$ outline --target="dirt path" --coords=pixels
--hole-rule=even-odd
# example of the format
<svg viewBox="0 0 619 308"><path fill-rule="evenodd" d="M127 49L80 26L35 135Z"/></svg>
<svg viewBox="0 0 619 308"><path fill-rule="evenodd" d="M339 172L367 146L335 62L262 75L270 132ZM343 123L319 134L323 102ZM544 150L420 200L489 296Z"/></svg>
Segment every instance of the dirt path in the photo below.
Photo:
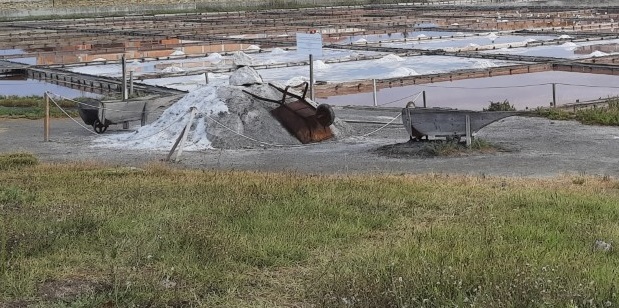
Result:
<svg viewBox="0 0 619 308"><path fill-rule="evenodd" d="M401 125L391 125L375 134L365 137L352 137L342 140L301 147L285 147L232 150L210 150L198 152L184 152L178 164L182 166L210 169L262 170L271 171L293 171L315 173L425 173L429 172L480 175L542 177L565 174L607 175L619 178L619 128L611 127L585 126L571 121L553 121L537 118L512 117L492 124L479 132L478 137L506 148L510 151L461 157L433 158L393 158L376 154L376 149L384 145L404 142L409 139ZM43 142L43 121L0 119L0 152L28 151L34 153L43 161L53 162L68 161L94 161L122 165L139 166L149 162L161 160L167 155L166 151L143 151L110 149L93 147L92 142L97 136L67 119L53 119L50 142ZM376 114L365 114L361 111L340 110L338 114L344 117L360 119L364 117L377 118ZM373 124L352 124L360 136L381 126ZM125 133L119 125L110 127L109 133ZM387 111L379 116L381 121L398 114Z"/></svg>

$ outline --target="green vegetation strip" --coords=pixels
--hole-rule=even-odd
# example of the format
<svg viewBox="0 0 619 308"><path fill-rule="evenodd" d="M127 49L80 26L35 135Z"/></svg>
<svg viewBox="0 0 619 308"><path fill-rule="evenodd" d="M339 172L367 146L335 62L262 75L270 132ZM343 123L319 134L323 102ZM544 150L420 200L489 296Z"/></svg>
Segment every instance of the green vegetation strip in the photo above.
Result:
<svg viewBox="0 0 619 308"><path fill-rule="evenodd" d="M619 126L619 99L615 98L607 100L607 107L601 107L582 109L577 110L574 112L567 111L559 109L547 108L537 110L538 115L554 120L575 120L584 124L595 125Z"/></svg>
<svg viewBox="0 0 619 308"><path fill-rule="evenodd" d="M4 96L0 95L0 118L16 118L39 119L43 118L45 115L45 99L40 96L27 96L23 97L17 96ZM68 112L67 113L73 117L79 116L76 107L77 107L75 101L69 100L58 100L57 103ZM64 113L52 103L50 101L50 116L55 118L62 117L67 117ZM85 99L80 97L77 101Z"/></svg>
<svg viewBox="0 0 619 308"><path fill-rule="evenodd" d="M335 176L182 170L156 164L141 169L108 167L84 163L28 166L0 170L0 306L22 305L49 306L99 306L310 307L433 307L458 306L495 307L616 306L619 260L616 252L596 240L614 244L619 238L619 182L608 177L569 176L553 179L511 179L438 175L408 176Z"/></svg>

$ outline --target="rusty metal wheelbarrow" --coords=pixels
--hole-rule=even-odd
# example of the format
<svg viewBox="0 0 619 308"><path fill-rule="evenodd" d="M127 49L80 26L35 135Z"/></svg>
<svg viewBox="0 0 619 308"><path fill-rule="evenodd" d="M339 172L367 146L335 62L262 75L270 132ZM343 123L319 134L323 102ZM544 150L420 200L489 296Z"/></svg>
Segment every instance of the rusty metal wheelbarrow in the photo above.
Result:
<svg viewBox="0 0 619 308"><path fill-rule="evenodd" d="M283 95L281 100L276 100L260 97L248 91L243 91L259 99L279 104L279 106L270 112L288 131L304 144L326 140L332 138L333 134L330 128L335 119L334 110L327 104L321 104L317 106L307 101L306 96L309 84L305 82L299 86L302 87L302 95L298 95L289 91L292 86L288 86L283 89L271 83L268 84L282 93Z"/></svg>

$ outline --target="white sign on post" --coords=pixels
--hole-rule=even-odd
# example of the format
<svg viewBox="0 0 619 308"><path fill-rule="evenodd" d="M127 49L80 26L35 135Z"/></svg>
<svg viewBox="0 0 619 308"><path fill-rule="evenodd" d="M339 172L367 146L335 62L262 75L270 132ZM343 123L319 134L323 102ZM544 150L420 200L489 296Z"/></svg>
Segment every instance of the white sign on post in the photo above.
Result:
<svg viewBox="0 0 619 308"><path fill-rule="evenodd" d="M315 57L322 57L322 35L319 33L296 33L297 53L308 55L312 55Z"/></svg>

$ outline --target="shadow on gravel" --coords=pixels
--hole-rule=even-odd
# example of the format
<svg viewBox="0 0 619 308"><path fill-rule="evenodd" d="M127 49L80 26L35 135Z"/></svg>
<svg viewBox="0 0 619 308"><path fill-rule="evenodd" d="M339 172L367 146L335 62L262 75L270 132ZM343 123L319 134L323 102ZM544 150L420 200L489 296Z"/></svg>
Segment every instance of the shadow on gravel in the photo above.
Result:
<svg viewBox="0 0 619 308"><path fill-rule="evenodd" d="M414 140L403 143L399 143L382 146L372 151L374 153L383 156L394 158L423 158L446 157L457 157L499 153L500 152L513 152L501 146L495 145L479 139L475 139L469 149L464 142L447 141L443 140Z"/></svg>

